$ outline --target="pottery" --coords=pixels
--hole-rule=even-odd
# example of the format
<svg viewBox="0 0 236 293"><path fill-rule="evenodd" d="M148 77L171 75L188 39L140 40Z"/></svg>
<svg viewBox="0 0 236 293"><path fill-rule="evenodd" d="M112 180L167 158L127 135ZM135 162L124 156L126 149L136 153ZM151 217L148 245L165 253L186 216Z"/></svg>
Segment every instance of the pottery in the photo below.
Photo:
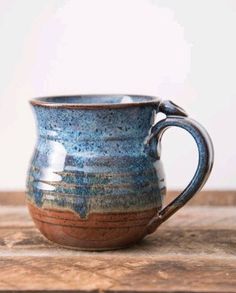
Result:
<svg viewBox="0 0 236 293"><path fill-rule="evenodd" d="M37 227L45 237L56 243L67 247L90 250L101 250L122 248L135 243L154 231L162 223L180 208L201 189L208 177L212 168L213 160L213 149L211 140L205 129L195 121L189 118L184 110L170 101L162 101L154 97L134 95L81 95L77 96L66 96L38 98L30 100L36 114L38 129L38 139L29 170L27 184L27 202L30 213ZM166 190L166 185L163 168L160 158L160 147L162 134L170 126L181 127L190 133L195 139L199 153L199 161L196 173L188 186L176 199L163 209L162 205ZM159 112L166 114L166 118L154 124L154 119Z"/></svg>

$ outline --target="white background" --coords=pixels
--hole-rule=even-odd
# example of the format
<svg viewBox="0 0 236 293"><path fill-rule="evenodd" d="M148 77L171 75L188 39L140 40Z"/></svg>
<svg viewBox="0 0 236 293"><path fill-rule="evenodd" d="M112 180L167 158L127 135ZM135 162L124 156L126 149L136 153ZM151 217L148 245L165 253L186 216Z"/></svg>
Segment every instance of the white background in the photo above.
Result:
<svg viewBox="0 0 236 293"><path fill-rule="evenodd" d="M236 116L236 1L219 0L177 1L99 0L94 1L64 0L0 0L0 190L24 189L25 180L28 164L36 140L34 119L28 101L31 97L45 95L85 93L133 93L157 95L164 99L170 98L187 110L190 115L202 123L210 133L215 146L215 163L212 175L205 187L207 189L236 189L236 140L235 136ZM193 175L197 162L197 152L192 138L183 131L175 128L167 131L163 139L163 150L162 157L164 164L169 188L183 188Z"/></svg>

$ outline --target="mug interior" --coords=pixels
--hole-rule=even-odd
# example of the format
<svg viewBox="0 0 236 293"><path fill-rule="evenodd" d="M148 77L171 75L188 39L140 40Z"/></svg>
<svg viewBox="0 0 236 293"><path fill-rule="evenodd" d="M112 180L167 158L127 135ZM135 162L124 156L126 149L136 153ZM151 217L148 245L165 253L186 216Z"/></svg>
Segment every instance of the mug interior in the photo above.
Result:
<svg viewBox="0 0 236 293"><path fill-rule="evenodd" d="M127 95L81 95L61 96L57 96L45 97L35 98L30 101L33 105L49 106L56 107L61 107L65 106L72 107L101 107L112 106L110 107L117 106L131 106L136 104L140 105L144 104L155 103L160 100L156 97L151 96L135 95Z"/></svg>

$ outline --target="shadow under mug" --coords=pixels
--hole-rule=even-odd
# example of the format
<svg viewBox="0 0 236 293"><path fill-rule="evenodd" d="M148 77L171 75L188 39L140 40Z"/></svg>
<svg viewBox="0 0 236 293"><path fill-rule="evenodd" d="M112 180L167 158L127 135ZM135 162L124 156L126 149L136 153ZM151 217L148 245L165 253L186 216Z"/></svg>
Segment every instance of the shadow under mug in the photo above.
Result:
<svg viewBox="0 0 236 293"><path fill-rule="evenodd" d="M31 100L37 118L38 138L28 173L27 188L27 201L30 213L37 227L46 238L63 246L89 250L98 250L115 249L128 246L135 243L151 233L179 209L199 191L206 181L211 171L213 163L213 148L211 140L205 129L195 120L188 118L184 110L170 101L161 101L155 97L135 95L79 95L38 98ZM179 196L165 207L161 207L166 190L165 178L161 161L161 138L165 130L172 126L176 126L184 129L192 135L196 142L198 149L199 159L197 169L193 178L189 184ZM164 113L166 118L154 124L154 118L159 112Z"/></svg>

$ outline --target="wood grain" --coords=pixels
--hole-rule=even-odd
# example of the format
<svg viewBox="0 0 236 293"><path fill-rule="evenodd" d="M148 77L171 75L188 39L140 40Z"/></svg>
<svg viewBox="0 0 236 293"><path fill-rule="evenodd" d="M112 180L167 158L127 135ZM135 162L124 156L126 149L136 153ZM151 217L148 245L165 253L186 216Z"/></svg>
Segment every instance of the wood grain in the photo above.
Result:
<svg viewBox="0 0 236 293"><path fill-rule="evenodd" d="M175 254L193 255L197 256L202 253L216 256L221 255L235 256L236 248L236 233L228 230L206 231L198 229L178 230L169 230L163 229L153 234L134 246L133 246L128 249L119 250L115 252L110 251L103 254L103 255L128 256L136 257L136 255L145 257L146 254L154 256L156 255ZM0 229L0 256L20 256L29 254L33 256L43 255L48 256L54 255L55 256L62 254L70 256L73 255L86 255L90 257L91 253L87 253L73 250L66 250L46 240L38 231L33 228L31 229L24 228L22 229Z"/></svg>
<svg viewBox="0 0 236 293"><path fill-rule="evenodd" d="M232 193L215 193L202 193L208 200L208 205L202 205L201 201L185 207L164 224L153 234L134 246L123 250L100 252L86 252L64 249L48 241L36 230L25 206L19 200L15 206L13 201L2 200L0 210L0 291L5 292L105 292L187 292L236 292L236 208ZM216 197L225 198L217 203ZM20 195L12 193L12 198ZM210 206L210 202L214 203Z"/></svg>
<svg viewBox="0 0 236 293"><path fill-rule="evenodd" d="M172 255L141 258L122 257L118 258L101 256L96 255L89 261L88 257L80 256L66 257L60 256L56 257L40 257L36 258L28 257L19 257L15 258L7 257L0 261L1 266L4 266L4 271L1 273L0 286L2 290L32 290L62 290L67 293L70 290L79 290L77 292L147 292L235 292L236 282L236 259L231 259L219 258L183 256L180 258Z"/></svg>

